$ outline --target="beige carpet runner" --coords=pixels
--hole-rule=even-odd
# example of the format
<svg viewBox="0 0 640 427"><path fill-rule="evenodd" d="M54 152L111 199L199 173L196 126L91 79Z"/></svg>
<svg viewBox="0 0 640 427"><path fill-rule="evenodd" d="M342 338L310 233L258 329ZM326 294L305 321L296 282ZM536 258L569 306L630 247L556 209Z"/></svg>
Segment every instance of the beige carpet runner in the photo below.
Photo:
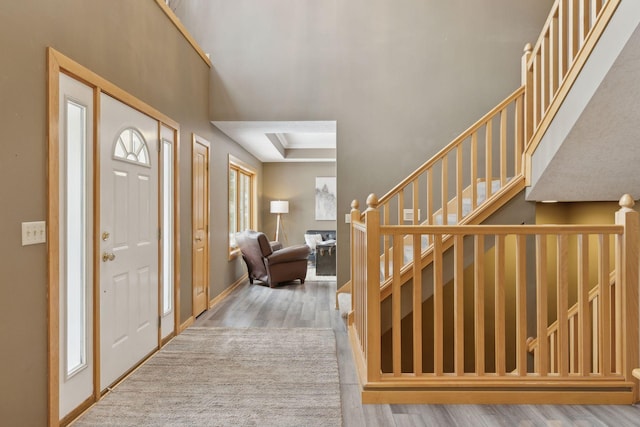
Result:
<svg viewBox="0 0 640 427"><path fill-rule="evenodd" d="M194 328L188 329L173 340L75 422L74 426L340 426L342 422L339 379L334 332L330 329Z"/></svg>

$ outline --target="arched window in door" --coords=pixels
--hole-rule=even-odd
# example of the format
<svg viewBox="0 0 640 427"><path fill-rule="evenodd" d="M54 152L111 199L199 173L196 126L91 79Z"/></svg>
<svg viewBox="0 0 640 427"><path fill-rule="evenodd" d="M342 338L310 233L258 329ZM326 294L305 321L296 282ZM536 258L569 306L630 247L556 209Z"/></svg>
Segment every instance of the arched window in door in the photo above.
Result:
<svg viewBox="0 0 640 427"><path fill-rule="evenodd" d="M149 167L151 167L149 157L148 148L143 136L139 131L133 128L127 128L122 131L116 140L114 147L114 158Z"/></svg>

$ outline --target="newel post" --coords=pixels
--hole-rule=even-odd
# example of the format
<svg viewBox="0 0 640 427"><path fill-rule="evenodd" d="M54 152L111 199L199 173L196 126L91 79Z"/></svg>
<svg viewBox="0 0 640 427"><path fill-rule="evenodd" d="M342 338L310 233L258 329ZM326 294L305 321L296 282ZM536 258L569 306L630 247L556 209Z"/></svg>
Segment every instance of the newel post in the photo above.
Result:
<svg viewBox="0 0 640 427"><path fill-rule="evenodd" d="M381 376L381 338L380 315L380 214L377 208L378 203L378 199L376 195L371 193L366 200L367 208L365 212L366 234L367 292L366 302L367 343L367 373L368 381L379 381Z"/></svg>
<svg viewBox="0 0 640 427"><path fill-rule="evenodd" d="M619 202L620 208L615 214L616 224L624 226L623 234L617 236L616 253L615 257L616 267L616 282L620 290L616 292L615 306L616 316L616 371L624 376L626 380L636 382L634 390L634 402L638 400L638 385L632 374L632 369L640 367L639 352L639 338L640 330L638 310L640 278L639 273L640 257L640 214L633 209L634 203L633 198L628 194L624 194Z"/></svg>
<svg viewBox="0 0 640 427"><path fill-rule="evenodd" d="M358 200L354 199L351 204L350 219L350 223L352 224L361 220L361 213L359 209L359 204ZM350 227L353 229L353 226Z"/></svg>
<svg viewBox="0 0 640 427"><path fill-rule="evenodd" d="M525 87L524 94L524 148L526 149L532 136L533 132L533 68L529 69L529 63L533 49L531 44L527 43L524 48L521 65L521 85Z"/></svg>

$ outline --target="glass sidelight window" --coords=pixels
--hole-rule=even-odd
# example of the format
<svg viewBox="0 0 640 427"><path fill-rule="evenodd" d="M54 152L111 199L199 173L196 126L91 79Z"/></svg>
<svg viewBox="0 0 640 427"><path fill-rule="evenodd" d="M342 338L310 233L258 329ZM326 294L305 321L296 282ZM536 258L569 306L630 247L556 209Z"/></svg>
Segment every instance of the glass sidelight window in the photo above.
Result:
<svg viewBox="0 0 640 427"><path fill-rule="evenodd" d="M68 378L86 366L87 344L86 334L87 318L86 296L87 264L86 248L87 234L87 200L86 127L86 107L67 99L66 106L66 113L65 170L64 176L66 193L64 222L66 233L65 237L66 245L65 261L66 285L66 318L65 325L66 347L66 372Z"/></svg>
<svg viewBox="0 0 640 427"><path fill-rule="evenodd" d="M161 183L162 187L161 195L162 199L162 274L163 291L162 298L162 315L165 316L172 312L173 308L173 285L174 270L173 272L174 247L173 243L174 235L174 221L173 208L174 202L173 179L173 149L172 142L164 139L162 141L162 179Z"/></svg>

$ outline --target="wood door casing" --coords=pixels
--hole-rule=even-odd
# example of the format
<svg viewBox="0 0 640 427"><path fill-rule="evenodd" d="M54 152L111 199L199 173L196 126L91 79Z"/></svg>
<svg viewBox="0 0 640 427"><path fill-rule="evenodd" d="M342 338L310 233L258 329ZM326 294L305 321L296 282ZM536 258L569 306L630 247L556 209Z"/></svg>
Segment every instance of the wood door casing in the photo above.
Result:
<svg viewBox="0 0 640 427"><path fill-rule="evenodd" d="M193 317L198 316L208 308L209 269L209 169L210 143L194 134L193 139L192 164L192 271L193 293Z"/></svg>
<svg viewBox="0 0 640 427"><path fill-rule="evenodd" d="M174 185L174 200L180 200L179 147L179 123L68 57L50 47L47 50L47 118L48 122L47 137L47 166L49 173L47 184L47 249L47 337L47 425L66 425L85 409L102 398L99 385L101 372L100 361L100 275L103 262L100 257L102 240L100 231L100 163L101 159L98 130L100 126L101 94L105 93L163 124L175 132ZM65 374L60 367L65 361L64 324L66 315L61 312L66 296L62 287L66 286L63 268L65 249L64 209L66 201L61 195L66 191L60 178L64 164L65 118L62 114L66 91L61 86L61 81L65 75L89 87L94 97L79 103L91 107L91 114L86 116L87 132L87 141L93 141L92 151L87 153L86 175L93 183L88 182L86 204L88 236L92 236L93 244L87 240L87 259L94 261L87 264L88 283L86 316L93 324L87 324L86 342L89 350L86 355L91 366L74 375L74 380L87 372L94 393L90 398L80 397L78 405L63 401L67 397L61 395ZM180 274L174 274L174 318L177 325L180 318ZM177 272L180 268L180 246L176 244L172 262ZM175 202L174 211L174 224L180 224L180 206ZM180 242L180 228L174 227L175 242ZM75 93L71 98L81 102L86 97Z"/></svg>

